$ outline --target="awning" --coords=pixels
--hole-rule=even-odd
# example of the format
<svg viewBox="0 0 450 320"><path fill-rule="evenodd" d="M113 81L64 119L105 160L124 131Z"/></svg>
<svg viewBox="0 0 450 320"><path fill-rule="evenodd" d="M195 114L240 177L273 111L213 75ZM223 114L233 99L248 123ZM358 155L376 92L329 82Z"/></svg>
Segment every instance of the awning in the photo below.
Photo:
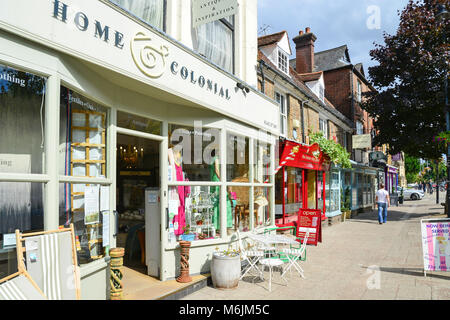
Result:
<svg viewBox="0 0 450 320"><path fill-rule="evenodd" d="M275 173L284 166L291 167L321 171L329 171L331 163L329 157L322 151L317 143L315 143L309 146L307 145L300 144L296 142L287 140L281 143L283 144L283 151L281 152L280 163Z"/></svg>

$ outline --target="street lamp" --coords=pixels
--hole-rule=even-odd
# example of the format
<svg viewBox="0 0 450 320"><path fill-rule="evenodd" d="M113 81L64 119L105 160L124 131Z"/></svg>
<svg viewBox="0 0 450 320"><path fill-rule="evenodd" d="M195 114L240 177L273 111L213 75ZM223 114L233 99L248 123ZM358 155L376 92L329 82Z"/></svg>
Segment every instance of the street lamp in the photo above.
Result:
<svg viewBox="0 0 450 320"><path fill-rule="evenodd" d="M450 143L447 141L447 176L446 199L446 205L447 215L450 219L450 211L448 207L450 204ZM448 96L447 92L448 84L448 72L449 71L445 70L444 89L445 102L446 124L446 131L449 132L450 130L450 120L448 104ZM443 4L439 4L437 7L438 11L436 15L436 20L441 21L445 21L448 17L448 12ZM446 42L446 33L444 30L443 35L444 45Z"/></svg>

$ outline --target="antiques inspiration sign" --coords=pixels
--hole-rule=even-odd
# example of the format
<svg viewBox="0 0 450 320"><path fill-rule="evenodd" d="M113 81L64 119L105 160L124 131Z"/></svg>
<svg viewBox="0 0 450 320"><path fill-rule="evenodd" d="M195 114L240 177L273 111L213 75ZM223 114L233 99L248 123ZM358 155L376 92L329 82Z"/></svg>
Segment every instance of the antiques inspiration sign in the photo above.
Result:
<svg viewBox="0 0 450 320"><path fill-rule="evenodd" d="M193 27L195 28L201 25L227 17L236 14L238 6L237 0L192 0L192 19Z"/></svg>
<svg viewBox="0 0 450 320"><path fill-rule="evenodd" d="M421 219L422 241L423 248L424 270L426 276L426 271L450 271L450 219Z"/></svg>

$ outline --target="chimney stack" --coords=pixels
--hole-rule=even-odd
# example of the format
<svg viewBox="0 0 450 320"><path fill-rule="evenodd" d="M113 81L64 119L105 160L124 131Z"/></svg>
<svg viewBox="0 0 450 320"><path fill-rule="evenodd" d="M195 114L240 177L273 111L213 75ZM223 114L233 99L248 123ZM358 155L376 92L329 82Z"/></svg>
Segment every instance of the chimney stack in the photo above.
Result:
<svg viewBox="0 0 450 320"><path fill-rule="evenodd" d="M314 64L314 44L317 38L311 31L310 27L305 28L305 33L300 29L299 35L294 38L293 41L296 45L296 72L300 74L313 72Z"/></svg>

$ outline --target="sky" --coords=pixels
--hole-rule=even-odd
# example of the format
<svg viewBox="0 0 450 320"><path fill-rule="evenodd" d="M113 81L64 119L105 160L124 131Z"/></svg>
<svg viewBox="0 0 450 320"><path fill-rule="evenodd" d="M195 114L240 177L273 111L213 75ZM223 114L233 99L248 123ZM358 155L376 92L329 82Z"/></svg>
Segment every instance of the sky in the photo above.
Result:
<svg viewBox="0 0 450 320"><path fill-rule="evenodd" d="M372 61L369 53L374 47L373 43L384 44L383 33L396 34L399 22L398 10L402 11L409 1L405 0L258 0L258 36L274 33L284 30L288 31L292 52L291 58L295 58L295 44L291 41L299 32L307 27L316 35L315 50L317 52L335 48L345 44L348 46L352 64L363 63L365 73L368 78L368 67L376 65L377 61ZM269 26L264 33L263 28Z"/></svg>

